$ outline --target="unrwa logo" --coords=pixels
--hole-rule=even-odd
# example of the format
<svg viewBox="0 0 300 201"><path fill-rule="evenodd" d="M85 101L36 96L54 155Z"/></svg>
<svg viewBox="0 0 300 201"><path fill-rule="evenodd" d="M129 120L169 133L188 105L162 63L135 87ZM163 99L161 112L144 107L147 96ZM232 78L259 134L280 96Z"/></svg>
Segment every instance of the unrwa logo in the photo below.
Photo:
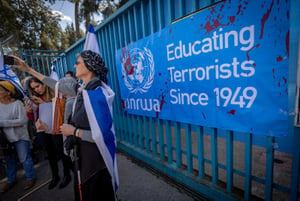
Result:
<svg viewBox="0 0 300 201"><path fill-rule="evenodd" d="M141 49L137 48L133 48L128 51L124 50L122 50L121 62L122 64L122 74L124 79L124 83L131 93L136 93L138 92L143 93L147 92L150 87L152 86L154 74L154 63L153 56L150 50L146 48Z"/></svg>

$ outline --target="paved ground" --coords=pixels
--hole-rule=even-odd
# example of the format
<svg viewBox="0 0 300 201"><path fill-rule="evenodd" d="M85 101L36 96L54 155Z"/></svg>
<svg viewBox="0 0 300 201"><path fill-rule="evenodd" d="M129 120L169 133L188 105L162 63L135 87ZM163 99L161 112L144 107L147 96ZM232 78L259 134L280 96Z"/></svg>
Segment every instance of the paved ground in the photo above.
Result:
<svg viewBox="0 0 300 201"><path fill-rule="evenodd" d="M117 153L117 159L119 170L119 176L120 184L118 194L119 200L124 201L193 201L200 199L193 197L166 180L166 179L159 176L135 163L128 157L122 153ZM18 171L18 183L13 189L1 195L2 197L2 201L73 201L73 186L71 183L65 188L61 190L57 187L52 190L48 190L48 182L50 181L51 175L47 160L42 160L35 165L37 180L36 185L31 189L24 191L23 188L25 181L25 176L23 170ZM5 178L0 181L0 188L2 188L6 181Z"/></svg>

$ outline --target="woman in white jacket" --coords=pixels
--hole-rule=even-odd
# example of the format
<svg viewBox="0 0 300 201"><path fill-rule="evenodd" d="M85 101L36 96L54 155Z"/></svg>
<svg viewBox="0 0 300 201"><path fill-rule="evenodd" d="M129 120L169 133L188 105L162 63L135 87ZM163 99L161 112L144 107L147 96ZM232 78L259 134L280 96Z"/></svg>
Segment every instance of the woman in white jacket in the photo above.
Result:
<svg viewBox="0 0 300 201"><path fill-rule="evenodd" d="M16 153L14 152L9 154L6 159L7 165L6 172L7 170L7 182L0 192L5 192L11 189L16 183L16 176L17 166L16 155L17 155L21 164L22 164L26 174L26 182L24 188L26 190L34 186L35 182L35 174L33 161L30 152L30 142L29 135L27 127L28 120L25 107L22 101L13 98L13 95L16 94L16 90L14 86L8 81L0 81L0 109L1 113L0 120L0 127L5 135L7 139L12 145L16 151Z"/></svg>

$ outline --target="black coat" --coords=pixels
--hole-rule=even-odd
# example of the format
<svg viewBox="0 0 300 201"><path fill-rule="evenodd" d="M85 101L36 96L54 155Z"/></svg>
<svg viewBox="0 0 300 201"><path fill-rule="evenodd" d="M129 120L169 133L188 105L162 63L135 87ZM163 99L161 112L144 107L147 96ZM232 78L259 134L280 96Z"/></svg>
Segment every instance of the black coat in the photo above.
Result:
<svg viewBox="0 0 300 201"><path fill-rule="evenodd" d="M81 181L83 185L89 178L94 176L98 172L106 167L103 159L97 147L96 143L93 143L81 140L77 140L79 141L78 146L78 151L77 155L79 156L79 167L81 174ZM84 105L83 99L82 92L80 92L77 97L77 99L75 107L73 116L71 117L70 124L80 129L91 130L86 111ZM93 90L101 86L101 81L98 79L93 79L86 85L85 90Z"/></svg>

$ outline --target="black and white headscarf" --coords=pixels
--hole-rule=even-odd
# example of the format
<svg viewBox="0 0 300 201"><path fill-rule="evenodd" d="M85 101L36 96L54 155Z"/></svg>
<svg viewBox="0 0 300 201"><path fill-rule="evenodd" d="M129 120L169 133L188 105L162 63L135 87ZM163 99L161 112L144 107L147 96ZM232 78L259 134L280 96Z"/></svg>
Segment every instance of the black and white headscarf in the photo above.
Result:
<svg viewBox="0 0 300 201"><path fill-rule="evenodd" d="M85 50L80 53L80 55L83 59L85 65L89 71L93 72L101 78L99 79L105 83L107 83L106 74L107 76L108 70L105 66L105 64L103 60L99 54L94 52L90 50Z"/></svg>

